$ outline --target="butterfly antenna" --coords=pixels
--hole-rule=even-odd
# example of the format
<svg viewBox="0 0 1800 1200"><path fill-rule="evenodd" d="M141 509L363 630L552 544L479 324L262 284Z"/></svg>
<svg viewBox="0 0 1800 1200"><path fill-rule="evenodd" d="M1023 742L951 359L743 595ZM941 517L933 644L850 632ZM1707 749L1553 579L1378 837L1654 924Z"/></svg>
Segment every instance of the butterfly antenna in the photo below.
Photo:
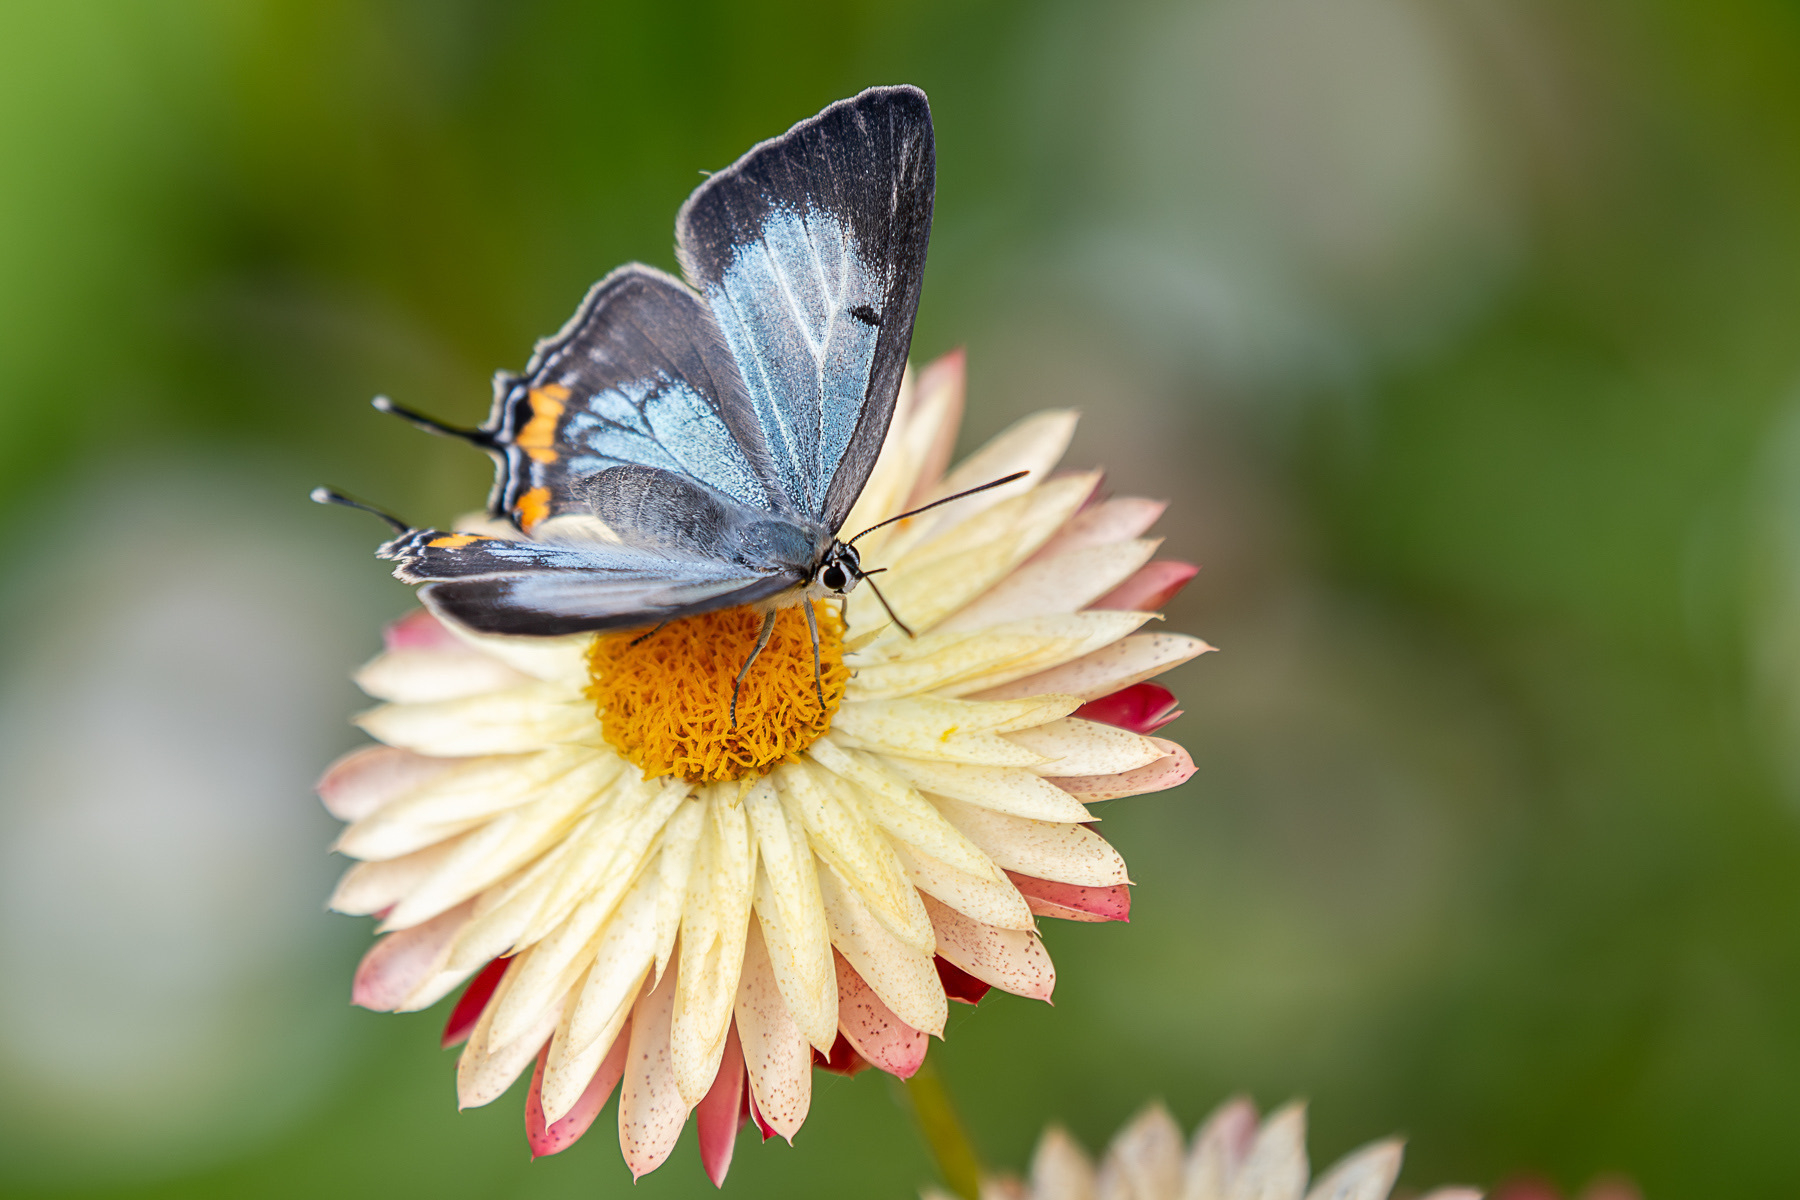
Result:
<svg viewBox="0 0 1800 1200"><path fill-rule="evenodd" d="M357 500L333 489L322 487L316 487L310 492L310 497L315 503L345 507L367 512L376 516L386 522L398 533L409 533L413 527L389 513L368 503Z"/></svg>
<svg viewBox="0 0 1800 1200"><path fill-rule="evenodd" d="M459 439L485 449L493 445L492 437L483 430L453 426L414 410L397 404L385 395L377 395L371 402L372 407L381 412L396 416L428 432Z"/></svg>
<svg viewBox="0 0 1800 1200"><path fill-rule="evenodd" d="M850 539L846 544L853 545L860 538L883 527L966 497L1013 482L1029 474L1028 470L1022 470L1006 476L937 500L912 510L887 519L866 528Z"/></svg>
<svg viewBox="0 0 1800 1200"><path fill-rule="evenodd" d="M899 618L879 588L870 577L874 574L882 573L887 568L879 568L872 571L862 573L860 577L871 588L889 617L910 639L917 636L913 629Z"/></svg>

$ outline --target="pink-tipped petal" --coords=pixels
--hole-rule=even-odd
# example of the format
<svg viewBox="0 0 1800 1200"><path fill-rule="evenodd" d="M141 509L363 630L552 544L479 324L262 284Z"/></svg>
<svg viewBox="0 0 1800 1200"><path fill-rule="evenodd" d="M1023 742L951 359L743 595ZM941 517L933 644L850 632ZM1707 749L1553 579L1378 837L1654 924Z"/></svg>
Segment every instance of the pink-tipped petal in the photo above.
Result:
<svg viewBox="0 0 1800 1200"><path fill-rule="evenodd" d="M354 822L373 814L390 801L399 798L462 761L456 758L433 758L387 745L371 745L350 752L337 759L314 786L327 811L340 820Z"/></svg>
<svg viewBox="0 0 1800 1200"><path fill-rule="evenodd" d="M1138 537L1150 528L1168 507L1167 502L1131 497L1103 498L1098 487L1084 507L1063 526L1056 535L1033 555L1034 560L1048 558L1073 550L1128 541Z"/></svg>
<svg viewBox="0 0 1800 1200"><path fill-rule="evenodd" d="M1008 871L1007 875L1026 900L1034 915L1088 922L1128 921L1130 908L1129 885L1116 885L1108 887L1091 887L1049 881Z"/></svg>
<svg viewBox="0 0 1800 1200"><path fill-rule="evenodd" d="M1122 584L1092 603L1091 608L1144 612L1160 611L1201 569L1196 565L1172 560L1156 560L1146 564Z"/></svg>
<svg viewBox="0 0 1800 1200"><path fill-rule="evenodd" d="M856 1052L874 1066L902 1079L909 1078L923 1062L928 1046L928 1035L902 1021L874 992L842 955L834 952L839 998L839 1019L842 1032Z"/></svg>
<svg viewBox="0 0 1800 1200"><path fill-rule="evenodd" d="M455 635L427 610L420 608L405 615L389 624L383 631L384 645L390 651L409 649L460 649L464 646Z"/></svg>
<svg viewBox="0 0 1800 1200"><path fill-rule="evenodd" d="M453 940L472 914L474 901L468 901L418 926L385 936L375 943L365 955L354 974L352 1004L378 1011L392 1011L403 1005L418 988L443 970Z"/></svg>
<svg viewBox="0 0 1800 1200"><path fill-rule="evenodd" d="M556 1154L570 1147L587 1131L603 1108L623 1074L629 1043L629 1024L621 1030L580 1097L565 1115L549 1125L545 1125L541 1094L542 1080L550 1046L547 1042L538 1058L525 1109L528 1143L534 1158Z"/></svg>
<svg viewBox="0 0 1800 1200"><path fill-rule="evenodd" d="M503 957L493 959L471 980L454 1006L443 1031L441 1043L442 1048L450 1048L466 1040L475 1027L507 968L510 960Z"/></svg>
<svg viewBox="0 0 1800 1200"><path fill-rule="evenodd" d="M1154 743L1170 752L1165 757L1133 770L1110 775L1057 777L1050 781L1083 802L1088 803L1162 791L1182 784L1194 774L1196 768L1188 752L1178 744L1161 739L1151 738Z"/></svg>
<svg viewBox="0 0 1800 1200"><path fill-rule="evenodd" d="M745 1091L744 1062L739 1037L734 1024L728 1035L723 1057L711 1088L696 1107L695 1114L700 1152L704 1169L716 1187L722 1187L729 1169L742 1114Z"/></svg>
<svg viewBox="0 0 1800 1200"><path fill-rule="evenodd" d="M689 1113L674 1079L670 1039L677 970L669 969L652 993L637 1002L632 1020L627 1065L619 1109L619 1130L622 1155L636 1179L661 1165L673 1150Z"/></svg>
<svg viewBox="0 0 1800 1200"><path fill-rule="evenodd" d="M922 899L934 928L938 957L949 961L978 980L1007 992L1049 1002L1055 986L1055 971L1048 954L1035 932L1003 929L976 921L926 895Z"/></svg>
<svg viewBox="0 0 1800 1200"><path fill-rule="evenodd" d="M977 1005L991 987L941 956L935 956L934 962L948 999L971 1005Z"/></svg>
<svg viewBox="0 0 1800 1200"><path fill-rule="evenodd" d="M1108 724L1146 735L1154 732L1181 715L1176 698L1166 687L1150 682L1140 682L1085 704L1072 715L1084 719Z"/></svg>
<svg viewBox="0 0 1800 1200"><path fill-rule="evenodd" d="M778 1132L762 1115L753 1091L747 1087L744 1094L744 1101L746 1109L750 1118L760 1133L761 1140L765 1142L776 1136Z"/></svg>

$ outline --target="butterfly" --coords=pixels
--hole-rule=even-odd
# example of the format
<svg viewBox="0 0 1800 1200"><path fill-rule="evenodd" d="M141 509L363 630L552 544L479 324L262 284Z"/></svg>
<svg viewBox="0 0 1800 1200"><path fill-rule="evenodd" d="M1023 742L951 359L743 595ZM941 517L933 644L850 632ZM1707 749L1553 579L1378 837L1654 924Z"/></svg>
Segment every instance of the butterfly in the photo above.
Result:
<svg viewBox="0 0 1800 1200"><path fill-rule="evenodd" d="M800 603L818 645L811 597L844 597L869 574L839 529L867 482L892 416L910 344L929 240L935 185L934 139L927 96L914 86L872 88L835 104L753 149L698 187L676 216L677 250L685 281L639 263L620 267L595 284L564 329L538 345L523 374L498 374L492 413L478 429L457 429L379 398L375 405L434 431L464 438L493 455L498 469L488 508L523 535L514 539L406 526L377 551L436 615L483 634L546 636L648 626L728 607L757 604L766 610L760 639L737 678L741 681L769 638L779 606ZM321 488L314 499L364 507Z"/></svg>

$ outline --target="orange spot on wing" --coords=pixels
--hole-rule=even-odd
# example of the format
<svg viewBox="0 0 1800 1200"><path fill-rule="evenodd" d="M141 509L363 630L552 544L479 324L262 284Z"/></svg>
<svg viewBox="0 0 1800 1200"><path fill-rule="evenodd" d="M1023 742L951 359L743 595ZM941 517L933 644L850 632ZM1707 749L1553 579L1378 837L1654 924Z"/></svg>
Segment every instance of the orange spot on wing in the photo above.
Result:
<svg viewBox="0 0 1800 1200"><path fill-rule="evenodd" d="M550 497L548 489L544 487L536 487L523 494L519 499L515 507L518 523L526 532L550 514Z"/></svg>
<svg viewBox="0 0 1800 1200"><path fill-rule="evenodd" d="M475 535L463 534L455 534L436 538L426 543L429 548L454 549L463 547L483 539Z"/></svg>
<svg viewBox="0 0 1800 1200"><path fill-rule="evenodd" d="M533 415L517 436L516 442L533 461L540 463L554 463L559 457L554 447L557 426L570 393L566 387L554 383L530 390L528 395Z"/></svg>

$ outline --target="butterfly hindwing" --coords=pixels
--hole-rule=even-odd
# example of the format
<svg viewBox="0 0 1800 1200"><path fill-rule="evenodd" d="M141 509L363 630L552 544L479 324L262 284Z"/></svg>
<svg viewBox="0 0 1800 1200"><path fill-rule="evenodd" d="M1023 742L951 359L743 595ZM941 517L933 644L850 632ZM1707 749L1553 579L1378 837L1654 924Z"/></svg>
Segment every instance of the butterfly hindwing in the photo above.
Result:
<svg viewBox="0 0 1800 1200"><path fill-rule="evenodd" d="M678 254L687 277L706 299L735 360L783 490L797 508L835 533L860 493L886 432L904 368L922 279L933 205L935 143L925 94L913 87L874 88L836 104L758 147L696 189L677 217Z"/></svg>

